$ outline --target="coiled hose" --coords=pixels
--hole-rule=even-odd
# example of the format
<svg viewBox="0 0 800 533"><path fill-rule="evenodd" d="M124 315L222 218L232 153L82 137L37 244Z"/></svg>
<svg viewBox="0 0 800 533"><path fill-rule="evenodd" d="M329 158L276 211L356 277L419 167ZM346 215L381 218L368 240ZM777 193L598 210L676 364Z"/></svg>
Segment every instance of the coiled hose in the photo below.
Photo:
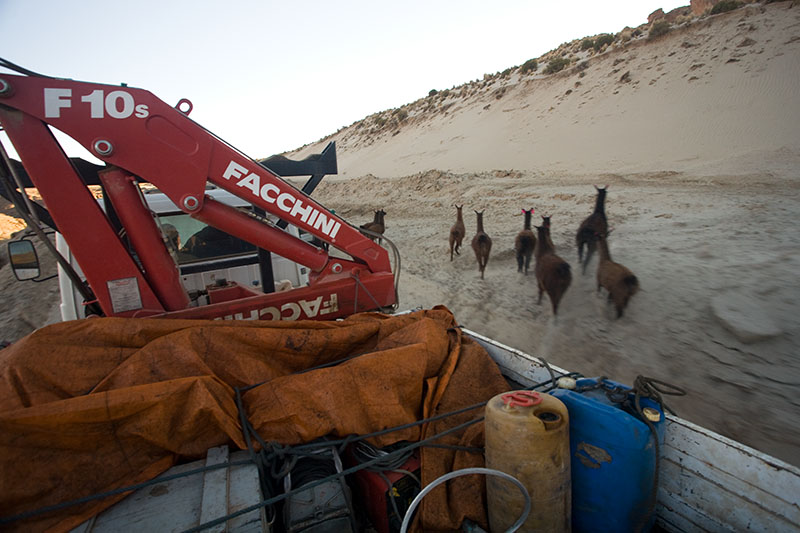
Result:
<svg viewBox="0 0 800 533"><path fill-rule="evenodd" d="M514 524L513 523L505 533L512 533L518 530L523 524L527 518L531 510L532 504L530 495L524 485L516 478L498 470L486 468L467 468L448 473L436 479L422 490L413 500L406 513L401 526L400 533L406 533L414 511L424 497L426 495L437 486L451 479L465 475L476 474L493 475L513 482L521 491L525 499L525 504L521 515Z"/></svg>

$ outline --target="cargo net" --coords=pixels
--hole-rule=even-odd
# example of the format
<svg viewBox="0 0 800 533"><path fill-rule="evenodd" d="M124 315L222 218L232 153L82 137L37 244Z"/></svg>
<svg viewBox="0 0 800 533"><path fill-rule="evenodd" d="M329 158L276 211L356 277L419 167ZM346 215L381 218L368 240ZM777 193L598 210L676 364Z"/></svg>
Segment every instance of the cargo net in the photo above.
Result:
<svg viewBox="0 0 800 533"><path fill-rule="evenodd" d="M484 448L436 443L444 436L458 433L475 424L483 421L484 417L479 416L415 442L403 441L389 447L378 450L367 443L369 439L428 424L481 409L486 405L485 401L459 409L367 434L353 435L340 439L322 439L304 444L289 446L263 440L247 418L242 397L243 393L262 384L256 384L235 389L237 406L244 438L250 458L246 460L233 460L188 470L177 474L166 474L145 482L130 485L10 516L0 518L0 525L6 525L48 513L56 512L90 502L135 491L177 479L202 474L209 471L253 464L258 468L263 499L259 503L201 524L185 531L202 531L223 524L236 517L264 508L271 524L278 517L276 504L317 486L330 482L343 483L345 478L362 470L373 469L383 471L396 469L416 450L424 447L445 448L473 454L484 454ZM331 458L341 456L349 446L358 450L356 464L348 468L326 465L318 461L323 455ZM544 361L552 378L527 388L544 392L555 389L558 377L581 377L579 373L557 374ZM404 510L398 508L394 500L390 498L394 523L404 520ZM359 356L356 355L304 370L300 373L338 365ZM290 473L294 473L293 483L287 484L284 480ZM419 479L415 479L415 484L421 489ZM388 486L390 493L392 488L391 482Z"/></svg>
<svg viewBox="0 0 800 533"><path fill-rule="evenodd" d="M403 471L401 467L414 452L422 447L451 449L472 454L484 454L485 448L436 443L444 436L458 433L485 419L479 416L415 442L402 441L379 450L368 443L369 439L424 425L484 408L486 401L412 422L365 434L336 439L326 438L303 444L289 446L263 440L247 418L242 397L243 393L264 383L258 383L245 387L235 388L236 402L249 459L228 461L189 470L176 474L166 474L145 482L130 485L0 519L1 526L90 502L146 488L177 479L202 474L209 471L253 464L258 470L262 498L260 502L185 530L186 533L198 532L213 528L245 514L264 509L271 525L278 519L278 504L321 485L333 483L346 487L345 478L363 470L372 470L377 472L400 471L412 478L417 485L420 499L436 485L463 474L508 475L491 469L473 468L449 473L438 478L424 488L414 473ZM640 417L650 428L655 440L658 455L658 441L653 424L641 413L640 399L650 398L668 411L673 412L663 404L662 395L684 395L682 389L654 379L638 376L633 388L610 387L601 377L594 386L575 389L579 392L594 389L603 389L611 400L622 405L627 410L639 413ZM545 359L539 357L551 378L520 390L547 392L563 386L563 379L581 379L583 375L576 372L556 373ZM407 511L414 511L419 499L400 510L394 498L388 498L392 508L392 524L403 523L403 532L413 516L405 516ZM357 531L348 490L344 489L347 518L353 531ZM355 355L298 372L302 373L338 365L359 356ZM356 464L344 469L340 458L350 446ZM527 507L517 523L522 524L530 508L530 499L525 492ZM387 490L393 492L392 482L387 479ZM657 488L657 474L653 492Z"/></svg>

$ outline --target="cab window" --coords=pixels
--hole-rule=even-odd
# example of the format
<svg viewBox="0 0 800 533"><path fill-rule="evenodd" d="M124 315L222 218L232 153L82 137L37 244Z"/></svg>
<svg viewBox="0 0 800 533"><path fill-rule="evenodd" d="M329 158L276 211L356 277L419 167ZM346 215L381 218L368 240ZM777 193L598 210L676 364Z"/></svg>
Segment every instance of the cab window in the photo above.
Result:
<svg viewBox="0 0 800 533"><path fill-rule="evenodd" d="M255 246L195 219L186 214L182 213L173 215L164 215L159 217L162 230L166 236L173 251L177 256L178 264L185 264L197 261L227 257L256 252Z"/></svg>

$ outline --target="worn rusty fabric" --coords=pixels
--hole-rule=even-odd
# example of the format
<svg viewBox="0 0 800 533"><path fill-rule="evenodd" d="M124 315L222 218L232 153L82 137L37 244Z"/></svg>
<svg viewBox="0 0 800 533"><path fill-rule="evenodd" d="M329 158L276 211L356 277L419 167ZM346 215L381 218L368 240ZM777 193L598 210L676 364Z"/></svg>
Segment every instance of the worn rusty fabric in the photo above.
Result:
<svg viewBox="0 0 800 533"><path fill-rule="evenodd" d="M263 439L286 445L302 443L324 436L341 437L378 431L483 401L508 387L485 350L462 335L451 312L442 307L399 316L365 313L334 322L248 322L103 318L49 325L0 352L0 519L152 479L175 464L204 457L207 449L224 444L245 449L235 398L236 388L259 384L242 395L245 414ZM427 530L457 529L465 516L485 524L483 479L458 481L426 497L416 528ZM23 531L68 531L125 496L121 495L1 525L0 529ZM424 484L453 469L484 464L482 455L425 447L421 455ZM373 439L376 446L422 439L484 413L480 410ZM482 447L482 423L444 438L443 442ZM350 359L328 368L313 368L346 358Z"/></svg>

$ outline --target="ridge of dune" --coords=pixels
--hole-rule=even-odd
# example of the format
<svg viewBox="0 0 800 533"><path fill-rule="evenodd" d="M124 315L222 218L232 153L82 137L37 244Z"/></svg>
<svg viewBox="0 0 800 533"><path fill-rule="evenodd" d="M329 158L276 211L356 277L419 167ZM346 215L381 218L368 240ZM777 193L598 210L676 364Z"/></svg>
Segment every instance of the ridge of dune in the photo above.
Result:
<svg viewBox="0 0 800 533"><path fill-rule="evenodd" d="M286 155L299 159L316 152L335 139L341 177L352 177L370 173L385 177L397 177L433 169L455 172L484 172L496 169L516 169L524 172L623 173L650 171L690 171L705 174L744 174L756 170L747 162L755 156L769 156L769 172L784 174L800 156L800 108L797 104L800 88L800 10L785 2L749 5L731 12L684 21L659 38L647 39L647 24L637 29L643 34L625 43L618 41L594 56L580 50L580 39L556 49L574 61L566 70L546 76L543 61L535 73L522 74L519 67L433 95L396 109L376 113L334 134Z"/></svg>

